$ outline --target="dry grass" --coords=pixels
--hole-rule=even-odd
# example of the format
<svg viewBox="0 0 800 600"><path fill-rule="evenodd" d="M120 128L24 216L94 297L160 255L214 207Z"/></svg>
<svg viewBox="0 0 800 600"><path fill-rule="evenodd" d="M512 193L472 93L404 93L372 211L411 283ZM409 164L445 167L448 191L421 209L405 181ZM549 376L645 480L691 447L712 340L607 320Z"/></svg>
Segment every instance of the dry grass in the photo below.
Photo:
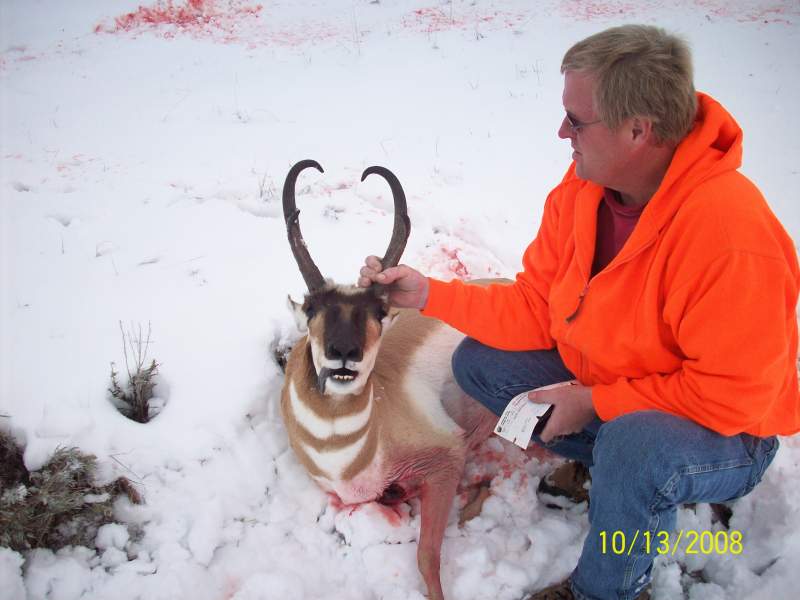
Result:
<svg viewBox="0 0 800 600"><path fill-rule="evenodd" d="M113 521L113 503L121 493L133 502L140 503L141 498L127 479L121 478L109 485L96 485L93 480L96 466L96 457L82 453L75 448L60 448L40 470L29 472L24 465L21 450L10 436L0 430L0 545L19 551L42 548L56 549L70 545L92 546L99 527Z"/></svg>

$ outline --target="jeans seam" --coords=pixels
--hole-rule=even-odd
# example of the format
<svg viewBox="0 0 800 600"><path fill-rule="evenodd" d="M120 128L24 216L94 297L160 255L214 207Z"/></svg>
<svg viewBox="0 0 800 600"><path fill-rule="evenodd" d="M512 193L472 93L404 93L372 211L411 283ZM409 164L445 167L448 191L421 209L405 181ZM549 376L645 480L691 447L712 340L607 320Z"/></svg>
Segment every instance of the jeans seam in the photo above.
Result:
<svg viewBox="0 0 800 600"><path fill-rule="evenodd" d="M511 384L503 386L497 389L492 393L497 399L501 393L502 394L513 388L523 388L523 391L530 386L524 383L517 384ZM519 395L515 393L514 396Z"/></svg>
<svg viewBox="0 0 800 600"><path fill-rule="evenodd" d="M674 472L664 485L655 491L653 499L648 505L648 509L651 513L648 523L648 532L650 535L650 540L655 539L661 519L659 513L658 507L662 500L666 500L666 495L674 490L680 478L680 472ZM645 558L648 560L653 560L650 555L644 552L646 543L644 533L637 547L637 552L633 552L629 560L626 561L622 585L623 589L627 590L633 587L634 583L633 578L633 574L640 559Z"/></svg>
<svg viewBox="0 0 800 600"><path fill-rule="evenodd" d="M720 463L710 463L695 465L688 465L681 468L678 473L684 475L692 475L722 471L747 466L752 466L756 461L752 458L747 459L733 459Z"/></svg>
<svg viewBox="0 0 800 600"><path fill-rule="evenodd" d="M633 574L640 559L645 558L648 560L654 560L650 555L644 552L646 543L644 534L639 543L637 550L625 566L625 572L623 580L623 589L629 590L634 587ZM651 515L648 524L648 532L651 540L655 539L661 520L660 515L651 509ZM655 502L650 504L654 506Z"/></svg>

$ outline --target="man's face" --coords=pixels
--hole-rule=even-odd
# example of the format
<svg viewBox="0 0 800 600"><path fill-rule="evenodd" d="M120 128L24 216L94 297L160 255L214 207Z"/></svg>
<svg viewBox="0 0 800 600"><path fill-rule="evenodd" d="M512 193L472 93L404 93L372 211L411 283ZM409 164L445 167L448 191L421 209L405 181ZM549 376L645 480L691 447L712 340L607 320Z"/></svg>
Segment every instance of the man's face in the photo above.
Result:
<svg viewBox="0 0 800 600"><path fill-rule="evenodd" d="M567 115L563 120L558 132L559 137L570 140L576 165L576 172L579 177L615 189L624 178L629 159L630 148L626 141L626 130L624 126L617 131L610 130L605 123L601 123L593 102L594 78L591 74L567 70L562 100ZM567 117L577 125L572 127Z"/></svg>

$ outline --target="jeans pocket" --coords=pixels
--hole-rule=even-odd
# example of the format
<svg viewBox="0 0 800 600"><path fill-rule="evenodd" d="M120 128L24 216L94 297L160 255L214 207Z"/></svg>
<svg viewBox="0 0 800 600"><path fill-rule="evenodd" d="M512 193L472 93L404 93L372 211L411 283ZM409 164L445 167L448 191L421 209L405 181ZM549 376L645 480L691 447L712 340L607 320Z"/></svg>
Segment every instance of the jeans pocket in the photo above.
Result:
<svg viewBox="0 0 800 600"><path fill-rule="evenodd" d="M750 476L742 496L748 494L761 480L764 474L774 458L780 445L776 436L772 436L767 438L761 438L741 433L743 441L748 452L753 460Z"/></svg>

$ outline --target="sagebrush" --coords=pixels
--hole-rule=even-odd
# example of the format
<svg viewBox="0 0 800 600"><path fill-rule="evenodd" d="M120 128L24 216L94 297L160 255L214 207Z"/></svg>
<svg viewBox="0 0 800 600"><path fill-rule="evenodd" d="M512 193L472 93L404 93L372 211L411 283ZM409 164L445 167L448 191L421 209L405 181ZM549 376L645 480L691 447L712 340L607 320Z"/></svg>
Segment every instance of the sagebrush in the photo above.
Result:
<svg viewBox="0 0 800 600"><path fill-rule="evenodd" d="M23 462L22 451L9 434L0 431L0 546L5 546L17 551L24 551L36 548L48 548L54 550L71 545L92 546L99 527L113 521L113 503L120 494L127 496L132 502L139 503L141 498L128 479L121 478L108 485L95 485L96 458L73 448L59 448L41 469L29 472Z"/></svg>

